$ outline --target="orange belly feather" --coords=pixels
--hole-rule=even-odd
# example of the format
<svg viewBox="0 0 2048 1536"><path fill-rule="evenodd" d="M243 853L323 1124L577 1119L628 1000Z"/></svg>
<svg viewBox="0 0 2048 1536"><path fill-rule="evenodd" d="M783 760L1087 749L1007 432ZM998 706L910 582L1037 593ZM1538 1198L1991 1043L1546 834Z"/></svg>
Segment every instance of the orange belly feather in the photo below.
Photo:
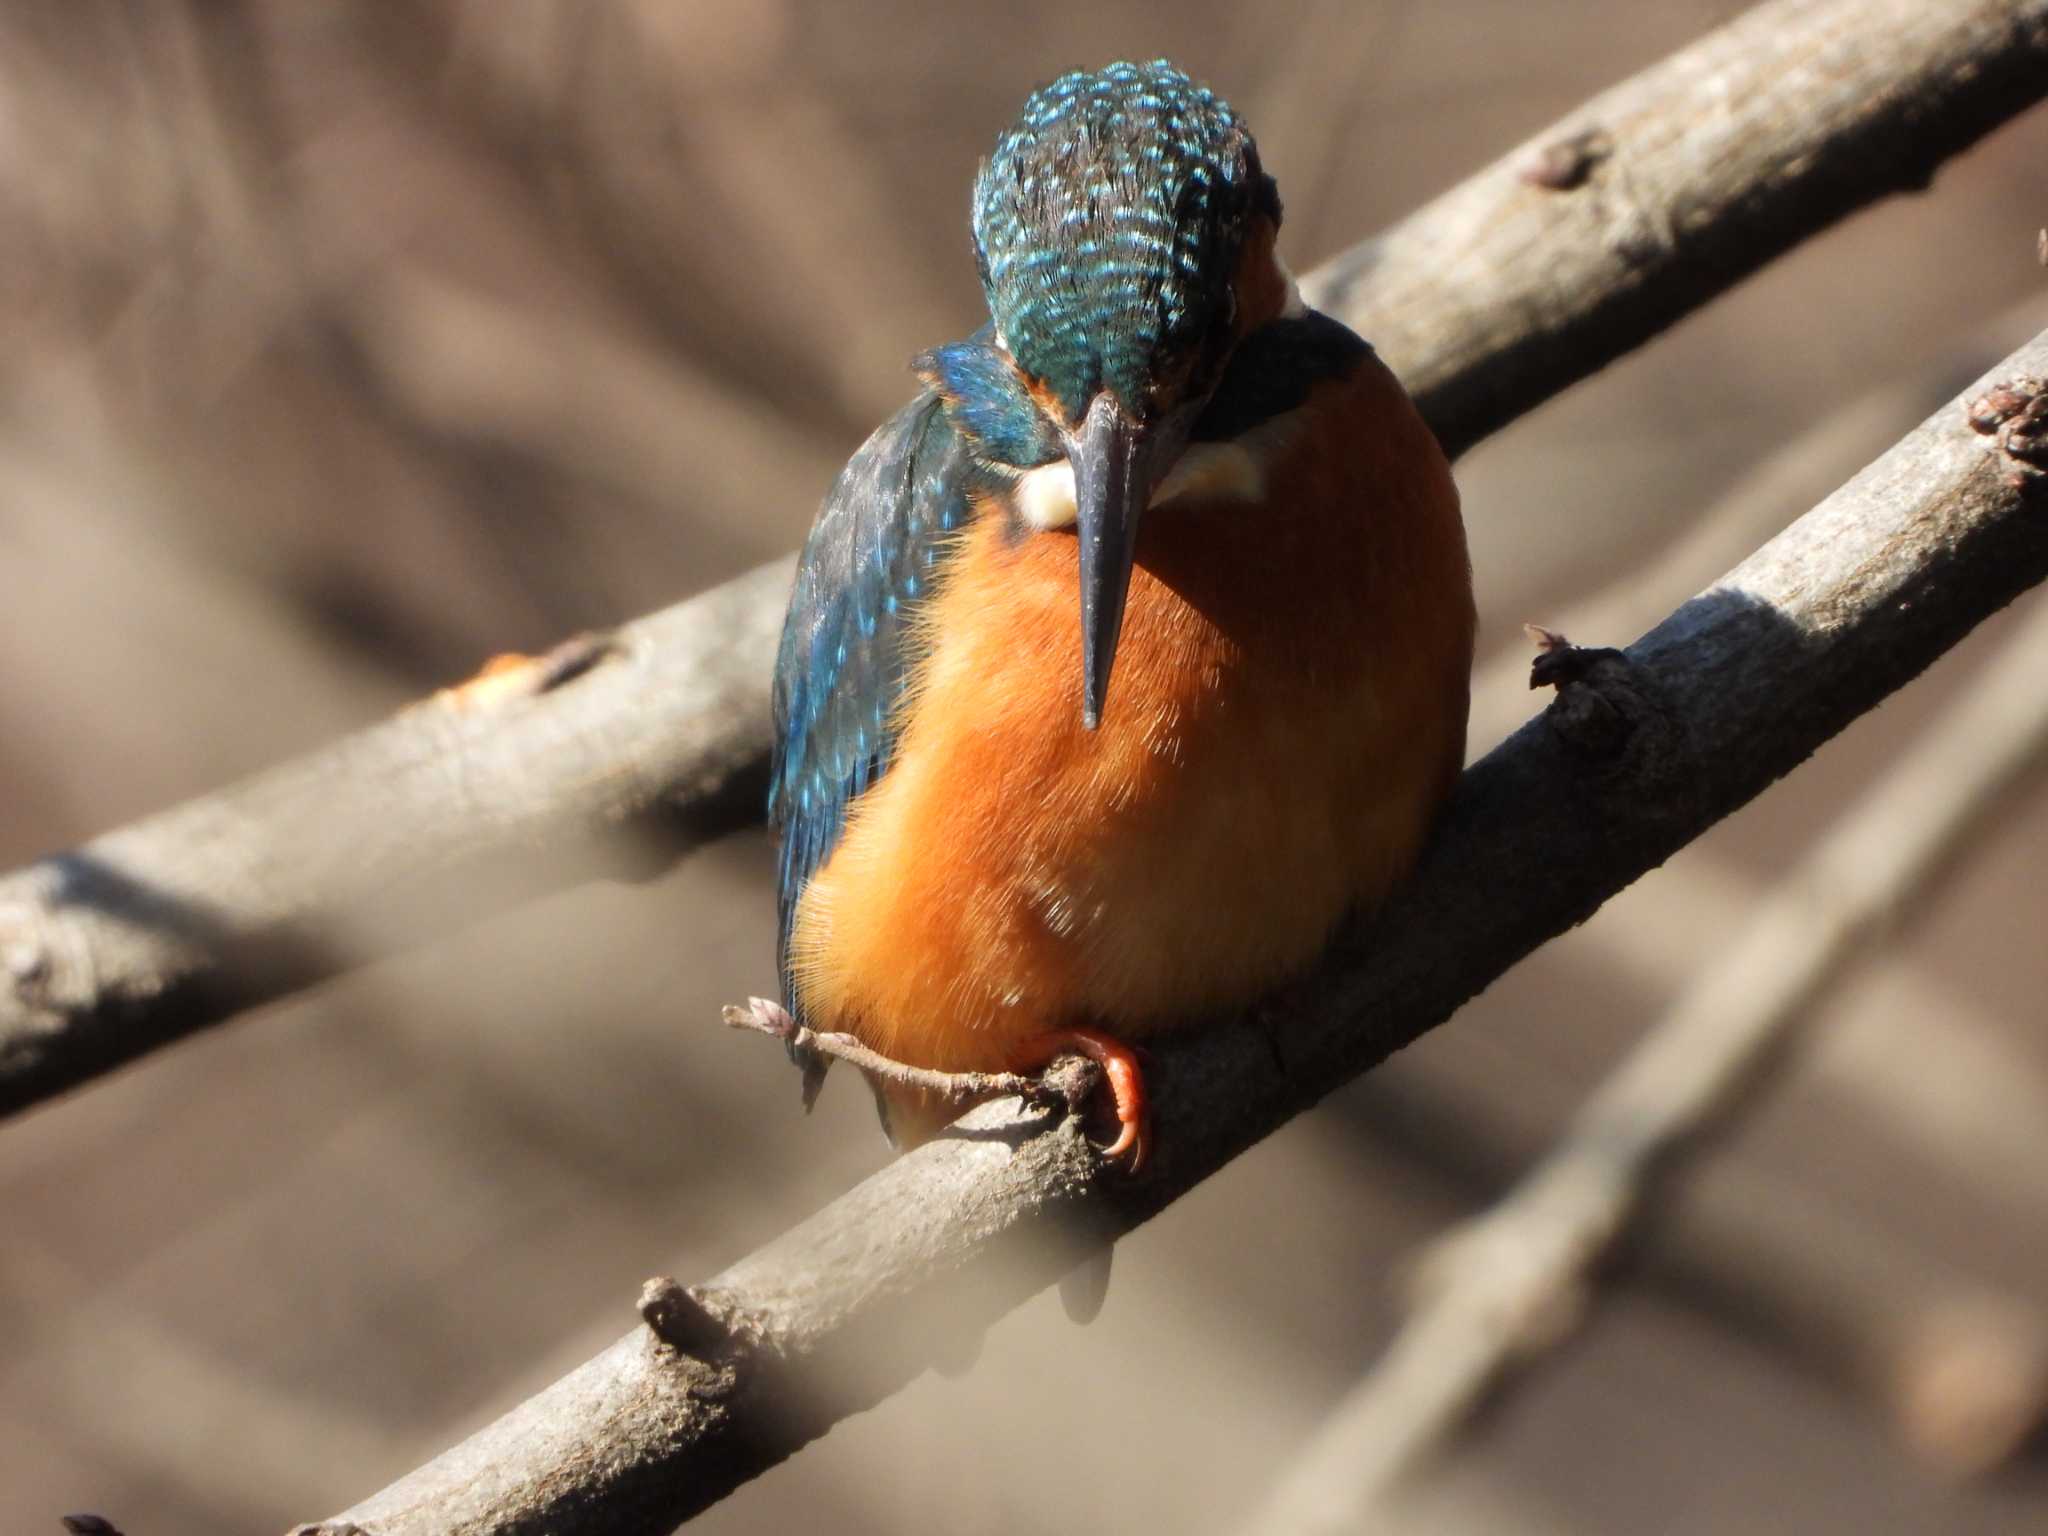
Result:
<svg viewBox="0 0 2048 1536"><path fill-rule="evenodd" d="M1200 1011L1248 1001L1309 962L1348 908L1374 906L1408 870L1462 759L1473 630L1469 569L1455 490L1440 450L1391 374L1372 358L1355 378L1321 384L1302 407L1246 435L1263 484L1256 498L1194 490L1146 512L1106 712L1097 732L1081 728L1076 540L1067 532L1014 536L993 507L971 523L927 612L929 652L910 688L894 765L852 808L841 843L802 894L791 940L798 1001L813 1027L849 1031L893 1059L948 1070L1003 1069L1021 1044L1049 1030L1086 1026L1137 1039ZM908 1095L890 1094L898 1139L921 1139L946 1118Z"/></svg>

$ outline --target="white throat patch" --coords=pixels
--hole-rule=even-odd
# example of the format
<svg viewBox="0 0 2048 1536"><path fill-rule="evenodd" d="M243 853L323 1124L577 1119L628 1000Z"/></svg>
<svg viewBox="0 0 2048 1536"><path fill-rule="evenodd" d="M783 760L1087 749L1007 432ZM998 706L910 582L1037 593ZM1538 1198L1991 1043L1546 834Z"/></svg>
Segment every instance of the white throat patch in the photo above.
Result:
<svg viewBox="0 0 2048 1536"><path fill-rule="evenodd" d="M1154 508L1191 494L1217 499L1254 500L1263 493L1263 473L1258 457L1244 439L1190 444L1154 491L1148 506ZM1033 529L1048 530L1073 526L1077 516L1077 495L1072 467L1066 460L1057 460L1022 473L1015 484L1014 503L1022 519Z"/></svg>
<svg viewBox="0 0 2048 1536"><path fill-rule="evenodd" d="M1077 518L1077 493L1071 465L1063 458L1022 473L1017 482L1014 498L1016 508L1026 523L1035 529L1046 530L1071 526Z"/></svg>

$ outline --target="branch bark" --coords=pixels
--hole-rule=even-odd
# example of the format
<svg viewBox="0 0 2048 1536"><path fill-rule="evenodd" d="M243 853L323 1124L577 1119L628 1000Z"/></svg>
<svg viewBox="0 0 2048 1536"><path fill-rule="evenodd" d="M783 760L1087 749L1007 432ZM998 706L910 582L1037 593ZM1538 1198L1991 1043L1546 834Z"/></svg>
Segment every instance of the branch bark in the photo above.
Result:
<svg viewBox="0 0 2048 1536"><path fill-rule="evenodd" d="M1470 1416L1508 1369L1566 1336L1586 1311L1594 1272L1674 1165L1747 1100L1824 992L1896 922L2016 780L2048 752L2048 607L2037 605L2026 628L1761 906L1742 934L1588 1100L1559 1145L1502 1202L1433 1242L1417 1264L1412 1312L1379 1364L1342 1402L1282 1481L1258 1529L1275 1533L1350 1530ZM1902 1421L1918 1442L1953 1464L2004 1456L2033 1428L2041 1407L2039 1338L2031 1352L1967 1412L1910 1382ZM1971 1383L1943 1386L1959 1398Z"/></svg>
<svg viewBox="0 0 2048 1536"><path fill-rule="evenodd" d="M19 1110L242 1010L566 883L606 875L653 873L690 846L759 817L767 740L765 677L793 569L784 559L603 637L588 665L564 678L549 656L485 673L323 750L34 864L0 881L0 1114Z"/></svg>
<svg viewBox="0 0 2048 1536"><path fill-rule="evenodd" d="M2048 8L2027 2L1777 0L1757 7L1661 64L1608 91L1418 213L1330 263L1303 286L1309 301L1363 328L1416 398L1453 455L1641 343L1796 244L1885 193L1926 188L1940 164L2039 94L2048 47Z"/></svg>
<svg viewBox="0 0 2048 1536"><path fill-rule="evenodd" d="M1221 1022L1156 1051L1152 1071L1158 1155L1142 1178L1106 1168L1072 1118L1045 1130L1008 1100L976 1110L952 1133L894 1163L788 1234L689 1293L724 1336L684 1355L640 1329L452 1451L340 1517L376 1532L665 1531L856 1410L877 1401L1111 1238L1143 1221L1309 1104L1433 1026L1502 971L1752 797L1941 654L1976 623L2048 573L2048 490L2026 410L1982 432L1969 408L1992 384L2048 379L2046 334L1625 652L1609 653L1562 690L1549 710L1464 774L1437 839L1408 889L1364 931L1345 937L1315 974L1252 1017ZM2037 381L2002 396L2009 403L2048 400Z"/></svg>
<svg viewBox="0 0 2048 1536"><path fill-rule="evenodd" d="M428 705L259 777L52 857L0 880L0 1114L15 1112L242 1010L546 890L607 873L650 868L710 837L754 823L768 738L764 687L789 566L781 561L621 630L611 658L561 687L465 712ZM1774 0L1572 115L1490 169L1309 278L1315 300L1379 343L1448 447L1459 450L1646 339L1794 244L1860 205L1927 180L1940 162L2048 92L2048 0Z"/></svg>

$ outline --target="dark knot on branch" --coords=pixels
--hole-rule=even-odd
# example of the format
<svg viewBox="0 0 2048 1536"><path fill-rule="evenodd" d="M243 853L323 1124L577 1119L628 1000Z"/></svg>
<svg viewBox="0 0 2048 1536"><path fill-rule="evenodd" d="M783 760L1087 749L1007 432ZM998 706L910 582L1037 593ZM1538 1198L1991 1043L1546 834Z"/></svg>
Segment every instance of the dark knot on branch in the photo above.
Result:
<svg viewBox="0 0 2048 1536"><path fill-rule="evenodd" d="M1975 432L1996 438L1996 445L2005 462L2005 481L2010 487L2023 491L2037 491L2048 470L2048 385L2034 377L2020 377L1997 385L1968 404L1968 421Z"/></svg>
<svg viewBox="0 0 2048 1536"><path fill-rule="evenodd" d="M1689 812L1695 775L1686 723L1664 695L1654 674L1624 651L1609 647L1581 647L1560 633L1532 624L1524 627L1539 649L1531 664L1530 688L1553 688L1556 694L1541 718L1545 728L1604 794L1625 786L1623 802L1636 818L1656 820Z"/></svg>

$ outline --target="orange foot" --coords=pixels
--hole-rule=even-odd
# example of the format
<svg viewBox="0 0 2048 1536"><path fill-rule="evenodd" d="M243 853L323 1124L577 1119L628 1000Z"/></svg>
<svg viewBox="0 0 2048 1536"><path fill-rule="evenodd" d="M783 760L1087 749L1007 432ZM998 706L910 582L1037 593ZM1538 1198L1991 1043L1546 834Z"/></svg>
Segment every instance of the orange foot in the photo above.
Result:
<svg viewBox="0 0 2048 1536"><path fill-rule="evenodd" d="M1012 1057L1012 1070L1022 1073L1039 1071L1061 1054L1076 1053L1087 1057L1102 1066L1121 1132L1103 1152L1110 1160L1127 1159L1127 1171L1135 1175L1144 1164L1150 1143L1150 1120L1138 1053L1115 1038L1093 1031L1074 1029L1046 1033L1023 1043Z"/></svg>

